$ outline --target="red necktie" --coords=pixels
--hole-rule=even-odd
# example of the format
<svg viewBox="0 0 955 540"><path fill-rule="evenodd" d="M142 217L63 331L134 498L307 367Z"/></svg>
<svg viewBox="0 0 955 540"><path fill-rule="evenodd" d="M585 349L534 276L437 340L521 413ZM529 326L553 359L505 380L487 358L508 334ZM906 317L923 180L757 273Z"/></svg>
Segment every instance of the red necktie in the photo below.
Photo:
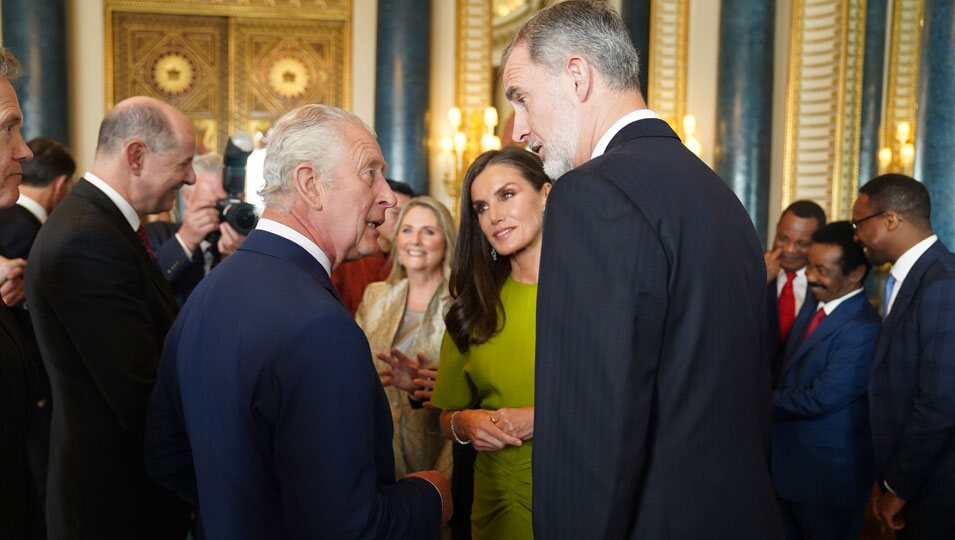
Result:
<svg viewBox="0 0 955 540"><path fill-rule="evenodd" d="M141 243L144 248L150 259L155 260L155 256L152 249L146 234L143 226L141 223L136 232L136 233Z"/></svg>
<svg viewBox="0 0 955 540"><path fill-rule="evenodd" d="M802 339L805 340L817 327L820 323L826 316L825 310L820 308L814 314L812 318Z"/></svg>
<svg viewBox="0 0 955 540"><path fill-rule="evenodd" d="M792 325L795 319L795 298L793 288L793 282L796 276L796 272L786 272L786 276L787 280L780 293L778 300L780 340L784 342Z"/></svg>

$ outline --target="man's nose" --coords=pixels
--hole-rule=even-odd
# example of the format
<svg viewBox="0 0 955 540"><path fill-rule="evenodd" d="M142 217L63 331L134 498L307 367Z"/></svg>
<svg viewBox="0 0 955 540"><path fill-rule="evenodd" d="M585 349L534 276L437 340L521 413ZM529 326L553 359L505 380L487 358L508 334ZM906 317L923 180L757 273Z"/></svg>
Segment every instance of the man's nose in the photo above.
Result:
<svg viewBox="0 0 955 540"><path fill-rule="evenodd" d="M22 160L29 160L33 158L33 154L32 151L23 139L22 134L18 133L17 137L18 141L15 148L14 159L19 161Z"/></svg>
<svg viewBox="0 0 955 540"><path fill-rule="evenodd" d="M527 121L527 113L520 108L516 108L515 111L512 138L515 142L526 142L530 132L529 125Z"/></svg>

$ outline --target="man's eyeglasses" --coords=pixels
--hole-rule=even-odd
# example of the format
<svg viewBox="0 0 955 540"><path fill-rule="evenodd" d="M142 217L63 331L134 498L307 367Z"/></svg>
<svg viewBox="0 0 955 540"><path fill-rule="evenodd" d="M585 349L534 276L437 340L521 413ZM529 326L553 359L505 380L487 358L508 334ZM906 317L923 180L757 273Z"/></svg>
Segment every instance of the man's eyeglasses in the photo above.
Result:
<svg viewBox="0 0 955 540"><path fill-rule="evenodd" d="M887 211L881 211L876 213L875 213L855 221L851 221L851 225L853 230L857 230L859 224L868 220L885 214Z"/></svg>

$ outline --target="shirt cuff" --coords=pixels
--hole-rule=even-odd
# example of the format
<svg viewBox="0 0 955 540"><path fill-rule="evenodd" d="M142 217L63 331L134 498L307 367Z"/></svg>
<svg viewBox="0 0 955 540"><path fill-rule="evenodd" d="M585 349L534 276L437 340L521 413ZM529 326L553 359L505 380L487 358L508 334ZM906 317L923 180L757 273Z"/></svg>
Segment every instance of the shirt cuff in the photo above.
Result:
<svg viewBox="0 0 955 540"><path fill-rule="evenodd" d="M892 494L897 496L896 492L891 488L887 482L887 480L885 480L884 479L883 484L887 491L891 492Z"/></svg>
<svg viewBox="0 0 955 540"><path fill-rule="evenodd" d="M438 493L441 504L439 514L443 516L444 505L444 501L443 496L440 489L434 483L429 480L425 478L418 477L428 482ZM440 522L440 517L439 520Z"/></svg>
<svg viewBox="0 0 955 540"><path fill-rule="evenodd" d="M175 233L175 237L178 242L182 248L188 259L192 257L192 251L190 250L182 239L179 233Z"/></svg>

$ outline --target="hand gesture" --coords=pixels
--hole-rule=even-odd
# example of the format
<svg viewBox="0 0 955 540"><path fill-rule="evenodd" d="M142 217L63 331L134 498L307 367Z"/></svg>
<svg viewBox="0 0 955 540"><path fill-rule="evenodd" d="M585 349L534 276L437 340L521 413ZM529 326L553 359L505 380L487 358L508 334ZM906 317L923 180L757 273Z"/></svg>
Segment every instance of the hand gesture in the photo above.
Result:
<svg viewBox="0 0 955 540"><path fill-rule="evenodd" d="M526 407L524 408L502 408L491 413L491 420L499 428L506 433L522 440L528 440L533 437L534 411L534 407Z"/></svg>
<svg viewBox="0 0 955 540"><path fill-rule="evenodd" d="M419 353L417 361L410 358L397 349L392 349L391 354L378 353L376 357L383 362L387 363L391 367L383 369L378 372L384 386L393 386L409 393L413 395L417 387L414 382L421 364L425 359L423 353Z"/></svg>
<svg viewBox="0 0 955 540"><path fill-rule="evenodd" d="M875 517L882 527L889 530L897 531L905 528L905 520L901 513L906 501L900 498L890 491L879 494L873 498L873 509Z"/></svg>
<svg viewBox="0 0 955 540"><path fill-rule="evenodd" d="M497 426L496 422L498 421L494 415L498 411L474 410L462 410L454 418L455 432L471 442L476 451L492 451L502 449L506 446L521 446L523 440L507 433Z"/></svg>
<svg viewBox="0 0 955 540"><path fill-rule="evenodd" d="M781 268L779 260L782 249L778 248L771 251L764 251L764 259L767 270L767 284L768 284L775 280Z"/></svg>
<svg viewBox="0 0 955 540"><path fill-rule="evenodd" d="M239 247L246 237L237 232L226 222L219 223L219 230L221 234L217 244L218 251L223 258L233 253Z"/></svg>
<svg viewBox="0 0 955 540"><path fill-rule="evenodd" d="M433 370L421 368L417 373L417 377L412 381L417 388L412 394L415 399L423 401L422 405L425 407L431 407L432 405L430 400L432 395L433 389L437 376L437 370Z"/></svg>
<svg viewBox="0 0 955 540"><path fill-rule="evenodd" d="M25 297L25 285L23 279L27 261L21 258L15 259L7 259L0 256L0 290L0 296L5 304L9 306L13 306L22 302Z"/></svg>

